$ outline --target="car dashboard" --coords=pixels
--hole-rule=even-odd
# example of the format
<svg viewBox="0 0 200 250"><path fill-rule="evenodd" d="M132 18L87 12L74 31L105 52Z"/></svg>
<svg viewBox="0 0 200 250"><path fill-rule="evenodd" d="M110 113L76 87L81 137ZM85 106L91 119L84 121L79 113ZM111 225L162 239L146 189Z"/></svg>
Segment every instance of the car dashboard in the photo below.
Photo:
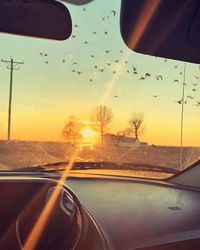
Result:
<svg viewBox="0 0 200 250"><path fill-rule="evenodd" d="M38 226L45 225L35 245L34 249L92 249L96 250L101 249L125 250L142 249L198 249L199 244L200 226L199 220L200 212L200 193L198 189L191 188L173 184L166 181L150 180L137 178L89 176L85 177L70 177L63 186L59 185L58 178L51 178L50 175L34 177L35 176L5 176L0 179L1 217L1 234L0 249L24 249L30 237L34 237L33 233L34 227ZM51 211L46 218L42 215L47 208L57 188L58 194L53 201L53 206Z"/></svg>

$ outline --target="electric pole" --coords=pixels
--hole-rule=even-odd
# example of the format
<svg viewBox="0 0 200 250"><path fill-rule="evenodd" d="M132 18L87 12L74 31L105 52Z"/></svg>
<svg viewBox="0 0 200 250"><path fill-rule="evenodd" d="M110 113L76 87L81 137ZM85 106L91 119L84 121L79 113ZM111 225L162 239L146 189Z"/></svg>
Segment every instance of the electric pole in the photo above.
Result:
<svg viewBox="0 0 200 250"><path fill-rule="evenodd" d="M184 66L183 80L182 91L182 97L181 114L181 128L180 145L180 170L183 170L183 134L184 118L184 111L185 97L185 93L186 77L186 65L187 65L185 61Z"/></svg>
<svg viewBox="0 0 200 250"><path fill-rule="evenodd" d="M8 114L8 131L7 140L10 141L11 135L11 119L12 103L12 97L13 81L13 72L14 70L18 70L21 68L19 67L15 67L18 65L24 64L23 62L19 62L15 61L12 59L8 61L6 60L2 60L0 61L7 64L7 69L11 70L10 71L10 82L9 97Z"/></svg>

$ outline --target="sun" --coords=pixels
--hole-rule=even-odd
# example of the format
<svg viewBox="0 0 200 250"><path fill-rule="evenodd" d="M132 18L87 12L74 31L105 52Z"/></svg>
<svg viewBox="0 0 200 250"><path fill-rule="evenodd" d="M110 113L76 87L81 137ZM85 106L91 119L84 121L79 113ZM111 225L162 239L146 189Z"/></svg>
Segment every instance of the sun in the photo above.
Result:
<svg viewBox="0 0 200 250"><path fill-rule="evenodd" d="M87 128L83 128L80 133L84 141L94 142L96 140L97 134L92 128L86 127Z"/></svg>

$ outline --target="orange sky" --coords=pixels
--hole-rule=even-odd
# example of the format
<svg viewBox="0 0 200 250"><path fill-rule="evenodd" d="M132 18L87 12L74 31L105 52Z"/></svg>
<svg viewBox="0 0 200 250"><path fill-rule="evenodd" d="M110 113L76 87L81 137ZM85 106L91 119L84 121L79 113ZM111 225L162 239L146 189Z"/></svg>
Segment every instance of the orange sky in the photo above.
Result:
<svg viewBox="0 0 200 250"><path fill-rule="evenodd" d="M164 59L141 55L131 51L124 44L121 37L118 24L119 18L120 1L106 1L103 9L99 10L102 5L102 0L97 0L88 5L86 14L81 7L68 6L73 16L73 24L79 27L73 27L73 37L63 42L17 37L2 34L0 40L1 55L2 59L8 59L12 56L16 61L25 61L20 70L14 72L13 93L12 122L11 138L23 140L52 141L62 140L61 133L68 115L74 115L81 120L89 120L91 116L91 110L96 106L103 103L109 106L113 111L114 117L110 128L113 133L127 128L129 118L132 112L143 112L145 121L145 132L141 139L151 144L174 145L180 145L180 122L181 106L177 102L181 99L183 74L182 74L184 63L172 60L164 61ZM199 66L188 63L186 73L186 96L192 96L193 99L187 98L184 114L184 145L200 146L200 130L199 126L200 120L200 109L197 104L199 96L199 81L194 77L200 75ZM0 139L7 139L7 122L9 75L6 65L2 64L1 69L0 100ZM150 79L140 80L147 72L151 74ZM138 75L133 75L133 67L137 67ZM162 75L164 80L156 80L156 75ZM110 11L115 9L117 13L115 17ZM102 21L103 16L107 16L106 20ZM174 79L178 79L178 83L174 83ZM48 57L40 56L46 53Z"/></svg>

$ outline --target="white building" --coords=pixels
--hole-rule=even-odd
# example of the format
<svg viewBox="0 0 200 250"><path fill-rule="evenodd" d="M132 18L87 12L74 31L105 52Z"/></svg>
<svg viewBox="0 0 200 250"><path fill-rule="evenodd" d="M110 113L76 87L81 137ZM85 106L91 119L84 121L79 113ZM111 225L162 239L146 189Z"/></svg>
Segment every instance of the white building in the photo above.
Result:
<svg viewBox="0 0 200 250"><path fill-rule="evenodd" d="M149 145L145 142L140 142L138 139L124 136L125 135L120 135L110 134L108 133L104 135L104 143L121 147L125 147L129 148L134 147L146 146Z"/></svg>

